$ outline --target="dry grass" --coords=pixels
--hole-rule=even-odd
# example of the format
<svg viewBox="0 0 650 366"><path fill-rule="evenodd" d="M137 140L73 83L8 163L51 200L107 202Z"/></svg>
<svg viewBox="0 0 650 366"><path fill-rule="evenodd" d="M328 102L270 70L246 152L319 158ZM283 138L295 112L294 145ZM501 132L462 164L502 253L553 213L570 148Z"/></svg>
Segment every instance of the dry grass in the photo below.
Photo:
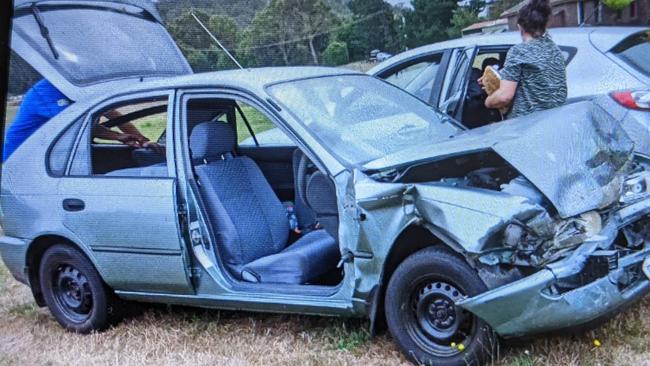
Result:
<svg viewBox="0 0 650 366"><path fill-rule="evenodd" d="M408 364L385 333L371 340L365 331L367 324L362 321L315 317L256 314L225 311L211 311L183 308L149 307L139 316L128 320L107 332L85 336L65 333L46 310L35 306L28 288L14 281L4 267L0 264L0 365L61 365L65 364L104 365L160 364L229 365L385 365ZM523 366L536 365L650 365L650 297L624 314L612 320L598 330L573 338L544 338L517 346L502 345L500 359L494 364ZM595 348L592 344L594 338L601 340L603 347Z"/></svg>

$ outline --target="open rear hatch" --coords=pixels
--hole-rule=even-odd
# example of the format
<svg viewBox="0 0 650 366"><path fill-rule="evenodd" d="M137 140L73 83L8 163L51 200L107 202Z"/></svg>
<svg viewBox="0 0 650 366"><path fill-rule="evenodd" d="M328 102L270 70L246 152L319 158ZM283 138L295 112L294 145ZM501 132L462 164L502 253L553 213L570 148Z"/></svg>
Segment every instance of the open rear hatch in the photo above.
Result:
<svg viewBox="0 0 650 366"><path fill-rule="evenodd" d="M118 90L139 81L156 78L191 74L192 70L187 61L163 25L160 16L152 2L140 0L84 1L42 0L33 1L15 0L11 47L22 58L72 100L78 100L92 95Z"/></svg>

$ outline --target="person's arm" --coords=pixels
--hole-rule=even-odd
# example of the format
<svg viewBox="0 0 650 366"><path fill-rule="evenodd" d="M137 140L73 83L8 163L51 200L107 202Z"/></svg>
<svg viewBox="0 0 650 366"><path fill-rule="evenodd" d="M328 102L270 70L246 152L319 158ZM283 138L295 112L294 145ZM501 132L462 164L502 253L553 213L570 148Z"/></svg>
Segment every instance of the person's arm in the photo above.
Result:
<svg viewBox="0 0 650 366"><path fill-rule="evenodd" d="M118 126L119 130L126 134L134 136L138 139L141 144L149 141L134 125L128 122ZM117 118L123 116L120 112L116 110L112 110L103 115L108 119L112 119Z"/></svg>
<svg viewBox="0 0 650 366"><path fill-rule="evenodd" d="M513 102L518 84L518 82L503 79L500 83L500 87L492 95L488 96L485 101L485 105L487 108L498 109L504 109L509 107Z"/></svg>
<svg viewBox="0 0 650 366"><path fill-rule="evenodd" d="M131 146L138 147L141 145L137 137L132 135L119 132L111 130L100 124L95 124L92 132L93 134L93 138L97 138L107 140L119 141L120 142Z"/></svg>
<svg viewBox="0 0 650 366"><path fill-rule="evenodd" d="M522 65L524 61L524 56L518 45L515 45L509 50L507 55L505 65L499 72L501 79L499 88L485 100L485 105L487 108L498 109L504 114L508 111L514 100L517 88L522 76Z"/></svg>

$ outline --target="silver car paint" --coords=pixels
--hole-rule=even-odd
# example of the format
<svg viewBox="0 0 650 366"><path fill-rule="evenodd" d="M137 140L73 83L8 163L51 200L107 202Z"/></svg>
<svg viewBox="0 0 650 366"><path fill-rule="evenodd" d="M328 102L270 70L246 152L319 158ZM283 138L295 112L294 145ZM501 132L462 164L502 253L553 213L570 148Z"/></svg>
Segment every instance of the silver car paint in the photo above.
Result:
<svg viewBox="0 0 650 366"><path fill-rule="evenodd" d="M126 298L224 308L326 314L368 315L384 275L384 266L398 237L408 228L415 225L424 227L443 243L460 253L482 250L477 244L492 236L512 218L525 217L540 210L524 198L487 190L428 184L411 185L384 183L373 180L357 169L343 166L286 110L274 110L278 122L336 182L341 225L339 234L343 251L351 251L356 259L344 264L346 276L343 283L327 296L312 294L299 295L244 291L233 286L217 265L204 265L200 270L206 276L200 276L193 293L185 293L183 288L135 290L121 287L126 284L114 279L109 284L115 286L119 295ZM0 239L0 251L18 278L25 267L27 246L15 249L44 233L63 236L78 244L89 256L103 276L116 275L122 266L142 267L141 259L124 255L119 262L101 263L93 248L92 238L79 236L64 225L64 214L60 208L61 198L80 188L62 183L68 178L49 177L45 167L45 148L64 127L98 105L111 102L114 98L110 92L103 97L77 103L51 121L36 133L8 159L3 172L0 198L7 237ZM264 87L271 83L298 78L346 74L343 70L322 68L282 68L224 72L181 77L139 84L120 93L120 99L144 93L174 89L195 93L225 93L253 96L262 104L269 97ZM125 200L124 207L114 214L132 214L142 228L155 227L158 223L139 216L141 205L131 205ZM163 187L143 192L136 179L130 187L132 195L166 197L171 203L176 199ZM168 125L173 146L185 146L181 124L170 118ZM120 238L120 231L97 222L94 238L105 236ZM172 174L177 174L185 202L192 202L185 184L186 174L180 167ZM168 157L187 169L185 150L179 147ZM209 256L178 238L181 248L188 248L194 257ZM112 194L105 198L105 213L114 212L115 198ZM502 127L504 136L521 134L521 129ZM100 191L106 178L87 178ZM181 93L177 98L173 115L180 119ZM600 146L604 148L616 145L621 137L615 134L612 142ZM585 153L597 154L592 145L585 143ZM575 166L577 175L584 174L585 166ZM524 329L535 329L529 321L521 324ZM535 116L518 122L535 124ZM519 153L529 152L526 146L519 144ZM457 149L458 154L472 152L472 146L465 150ZM579 147L565 145L563 153ZM607 308L597 305L595 312L604 312ZM123 279L138 274L125 271ZM462 222L476 222L472 229ZM615 172L615 177L623 176L623 172ZM25 225L25 218L35 223ZM533 159L526 164L536 164Z"/></svg>
<svg viewBox="0 0 650 366"><path fill-rule="evenodd" d="M568 99L578 99L623 89L634 89L647 86L650 82L647 78L640 78L612 60L606 53L619 42L628 36L646 29L641 27L583 27L579 28L550 28L549 32L554 41L559 45L577 48L577 53L567 67ZM512 32L456 39L424 46L401 53L372 68L367 73L374 76L407 60L446 49L479 46L494 46L513 45L522 42L520 33Z"/></svg>

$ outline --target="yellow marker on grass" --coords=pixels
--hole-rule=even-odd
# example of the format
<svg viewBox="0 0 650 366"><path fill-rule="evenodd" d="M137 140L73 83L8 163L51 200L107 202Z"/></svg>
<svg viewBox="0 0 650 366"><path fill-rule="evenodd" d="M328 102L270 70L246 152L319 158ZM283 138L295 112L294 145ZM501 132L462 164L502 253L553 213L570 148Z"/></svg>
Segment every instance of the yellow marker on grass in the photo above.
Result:
<svg viewBox="0 0 650 366"><path fill-rule="evenodd" d="M602 344L600 340L596 339L594 339L593 342L594 346L598 348L599 346L600 348Z"/></svg>

